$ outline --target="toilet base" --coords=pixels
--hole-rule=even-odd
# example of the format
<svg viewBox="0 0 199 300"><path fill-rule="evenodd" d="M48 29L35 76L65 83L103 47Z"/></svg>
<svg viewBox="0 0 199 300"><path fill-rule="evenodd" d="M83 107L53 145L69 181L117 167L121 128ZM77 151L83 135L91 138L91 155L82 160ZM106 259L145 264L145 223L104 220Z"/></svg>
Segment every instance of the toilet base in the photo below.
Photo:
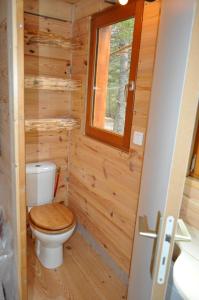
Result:
<svg viewBox="0 0 199 300"><path fill-rule="evenodd" d="M36 238L35 251L37 256L42 265L46 268L51 269L57 268L63 264L63 244L52 247L46 247L45 242L44 244L40 241L37 239Z"/></svg>
<svg viewBox="0 0 199 300"><path fill-rule="evenodd" d="M47 234L36 229L30 224L30 229L31 227L32 232L36 238L35 250L36 254L41 263L45 268L52 269L56 268L62 265L63 263L63 256L64 244L71 236L74 231L76 225L74 222L74 225L69 229L65 232L57 234Z"/></svg>

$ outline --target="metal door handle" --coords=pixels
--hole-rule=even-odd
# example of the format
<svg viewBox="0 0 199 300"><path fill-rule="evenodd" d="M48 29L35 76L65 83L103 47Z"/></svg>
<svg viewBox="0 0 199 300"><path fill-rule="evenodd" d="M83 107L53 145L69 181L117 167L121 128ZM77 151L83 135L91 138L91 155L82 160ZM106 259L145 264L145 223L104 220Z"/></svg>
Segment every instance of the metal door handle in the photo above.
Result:
<svg viewBox="0 0 199 300"><path fill-rule="evenodd" d="M147 218L146 216L140 216L139 219L139 234L142 236L155 239L158 237L157 232L150 229L149 228ZM175 236L175 241L182 241L187 242L191 241L191 237L185 224L183 220L182 219L178 219L177 224L177 228Z"/></svg>
<svg viewBox="0 0 199 300"><path fill-rule="evenodd" d="M147 217L145 216L140 216L139 219L139 234L142 236L155 239L156 237L157 239L157 233L154 231L149 229Z"/></svg>

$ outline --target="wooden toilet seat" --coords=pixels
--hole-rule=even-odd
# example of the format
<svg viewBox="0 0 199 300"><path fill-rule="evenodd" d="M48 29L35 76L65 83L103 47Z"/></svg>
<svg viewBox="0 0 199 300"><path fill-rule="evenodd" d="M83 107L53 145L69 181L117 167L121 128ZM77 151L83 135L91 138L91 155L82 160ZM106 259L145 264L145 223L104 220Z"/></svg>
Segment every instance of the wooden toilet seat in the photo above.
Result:
<svg viewBox="0 0 199 300"><path fill-rule="evenodd" d="M62 204L58 203L50 203L52 204L47 204L39 206L36 206L31 209L29 215L30 224L37 230L48 234L56 234L63 233L69 230L74 226L75 222L75 217L71 210Z"/></svg>

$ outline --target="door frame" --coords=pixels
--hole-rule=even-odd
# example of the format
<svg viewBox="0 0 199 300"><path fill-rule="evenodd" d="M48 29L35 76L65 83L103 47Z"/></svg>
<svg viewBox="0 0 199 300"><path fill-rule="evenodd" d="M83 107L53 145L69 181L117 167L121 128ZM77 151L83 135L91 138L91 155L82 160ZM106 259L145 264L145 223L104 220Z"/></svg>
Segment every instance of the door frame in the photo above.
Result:
<svg viewBox="0 0 199 300"><path fill-rule="evenodd" d="M14 143L12 151L12 195L16 210L16 234L17 232L16 241L17 252L16 257L17 278L18 286L17 297L21 300L27 300L27 256L26 233L26 208L25 185L25 140L24 117L24 25L24 0L8 0L7 3L8 29L8 43L9 47L8 51L9 59L9 89L11 128L11 142Z"/></svg>
<svg viewBox="0 0 199 300"><path fill-rule="evenodd" d="M167 269L165 284L161 285L157 284L157 276L163 242L163 238L167 217L172 215L175 219L175 223L174 230L172 235L170 252L169 253L169 260L171 264L174 245L174 237L177 221L180 211L185 180L187 172L187 167L189 160L193 134L194 132L195 121L198 107L199 89L198 73L199 67L199 59L198 55L199 51L199 44L198 40L199 32L199 1L196 0L197 5L191 38L190 47L188 57L188 62L185 74L186 74L179 109L179 115L174 146L168 183L168 187L165 206L162 217L162 223L156 249L156 256L154 264L154 269L151 293L151 299L164 299L166 294L167 284L169 275L170 263ZM136 275L139 270L137 263L138 255L141 255L143 249L135 250L137 239L139 236L138 228L140 201L138 207L138 213L136 223L136 229L133 247L132 261L130 275L128 294L128 300L141 300L137 298L134 298L140 293L135 290L141 288L134 285L134 282ZM142 179L145 175L146 170L145 166L149 165L147 160L151 159L145 155ZM150 126L146 134L150 134ZM146 154L148 149L146 144ZM143 281L141 285L144 285Z"/></svg>

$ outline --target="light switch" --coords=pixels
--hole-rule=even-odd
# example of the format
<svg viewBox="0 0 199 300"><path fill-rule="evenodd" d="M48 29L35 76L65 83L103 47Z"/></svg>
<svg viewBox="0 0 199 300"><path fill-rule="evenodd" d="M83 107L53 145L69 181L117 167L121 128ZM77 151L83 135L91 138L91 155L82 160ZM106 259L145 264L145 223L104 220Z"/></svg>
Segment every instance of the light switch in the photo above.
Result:
<svg viewBox="0 0 199 300"><path fill-rule="evenodd" d="M133 135L133 143L136 145L142 146L143 144L144 137L144 133L142 132L135 131Z"/></svg>

